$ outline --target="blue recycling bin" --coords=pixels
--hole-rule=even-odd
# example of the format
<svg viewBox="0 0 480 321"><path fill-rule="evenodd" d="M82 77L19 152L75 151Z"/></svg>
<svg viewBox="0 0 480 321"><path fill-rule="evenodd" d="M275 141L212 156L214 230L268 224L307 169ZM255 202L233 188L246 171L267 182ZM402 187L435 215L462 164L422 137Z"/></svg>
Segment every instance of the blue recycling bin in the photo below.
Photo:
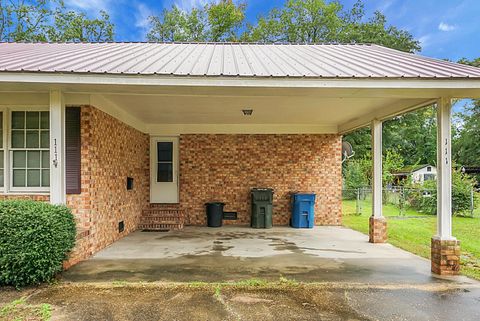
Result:
<svg viewBox="0 0 480 321"><path fill-rule="evenodd" d="M292 196L292 209L291 226L294 228L313 228L314 224L314 216L315 194L311 193L293 193Z"/></svg>

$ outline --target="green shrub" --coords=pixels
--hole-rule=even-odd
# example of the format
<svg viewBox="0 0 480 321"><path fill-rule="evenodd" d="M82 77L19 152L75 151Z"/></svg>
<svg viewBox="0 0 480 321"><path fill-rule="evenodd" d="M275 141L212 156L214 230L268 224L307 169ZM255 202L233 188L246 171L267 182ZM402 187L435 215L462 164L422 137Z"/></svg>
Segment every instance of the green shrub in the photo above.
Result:
<svg viewBox="0 0 480 321"><path fill-rule="evenodd" d="M458 171L452 171L452 210L453 214L461 214L470 210L471 204L471 191L476 182L469 176ZM437 208L437 198L436 181L425 181L423 185L415 184L411 187L418 189L418 192L411 192L408 198L410 206L415 209L424 213L431 214L436 214ZM478 204L477 198L478 194L474 193L474 207ZM428 191L428 195L425 195L424 191Z"/></svg>
<svg viewBox="0 0 480 321"><path fill-rule="evenodd" d="M357 194L357 189L362 188L369 185L368 174L371 168L369 160L363 159L353 160L353 159L346 162L344 166L344 190L345 188L344 197L347 199L355 199Z"/></svg>
<svg viewBox="0 0 480 321"><path fill-rule="evenodd" d="M17 287L49 281L58 272L62 270L62 262L67 258L68 252L74 247L76 232L74 217L67 207L48 204L49 203L21 200L23 201L0 201L0 285L12 285Z"/></svg>

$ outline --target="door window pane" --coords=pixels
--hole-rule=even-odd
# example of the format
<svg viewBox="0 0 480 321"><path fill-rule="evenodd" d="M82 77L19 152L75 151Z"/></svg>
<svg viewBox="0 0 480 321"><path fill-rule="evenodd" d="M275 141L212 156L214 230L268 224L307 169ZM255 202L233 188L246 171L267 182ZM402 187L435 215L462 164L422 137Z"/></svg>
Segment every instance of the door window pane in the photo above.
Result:
<svg viewBox="0 0 480 321"><path fill-rule="evenodd" d="M157 145L157 161L160 162L172 162L173 158L173 143L171 142L158 142Z"/></svg>
<svg viewBox="0 0 480 321"><path fill-rule="evenodd" d="M157 170L157 182L173 182L173 168L172 163L158 163Z"/></svg>

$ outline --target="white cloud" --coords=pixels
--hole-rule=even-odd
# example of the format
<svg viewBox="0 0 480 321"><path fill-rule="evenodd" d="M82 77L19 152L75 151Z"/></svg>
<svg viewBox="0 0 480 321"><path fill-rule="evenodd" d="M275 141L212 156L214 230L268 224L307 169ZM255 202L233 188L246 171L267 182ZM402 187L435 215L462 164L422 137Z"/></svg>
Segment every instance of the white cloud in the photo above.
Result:
<svg viewBox="0 0 480 321"><path fill-rule="evenodd" d="M101 10L105 10L108 14L112 12L114 8L113 4L119 5L118 4L119 1L109 0L65 0L65 4L67 8L74 9L78 9L85 12L90 13L97 13Z"/></svg>
<svg viewBox="0 0 480 321"><path fill-rule="evenodd" d="M208 3L212 2L213 1L205 0L174 0L173 3L175 6L182 10L187 11L191 10L193 8L200 8L204 6Z"/></svg>
<svg viewBox="0 0 480 321"><path fill-rule="evenodd" d="M381 3L377 8L380 12L384 13L394 4L395 0L384 0L386 1L382 1Z"/></svg>
<svg viewBox="0 0 480 321"><path fill-rule="evenodd" d="M427 47L431 44L431 38L432 38L430 34L426 34L418 38L419 43L420 41L420 45L424 50Z"/></svg>
<svg viewBox="0 0 480 321"><path fill-rule="evenodd" d="M456 26L454 25L452 25L442 22L438 25L438 29L441 31L446 31L444 32L452 31L456 29Z"/></svg>
<svg viewBox="0 0 480 321"><path fill-rule="evenodd" d="M136 7L136 11L134 15L135 19L135 26L144 30L148 29L149 25L149 17L153 15L155 15L154 14L150 8L144 4L143 3L139 3Z"/></svg>

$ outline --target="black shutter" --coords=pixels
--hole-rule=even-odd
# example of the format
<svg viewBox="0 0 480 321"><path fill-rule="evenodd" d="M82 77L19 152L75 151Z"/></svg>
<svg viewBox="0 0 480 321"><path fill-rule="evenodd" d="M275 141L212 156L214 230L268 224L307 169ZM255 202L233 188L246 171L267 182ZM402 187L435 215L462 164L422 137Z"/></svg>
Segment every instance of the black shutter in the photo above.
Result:
<svg viewBox="0 0 480 321"><path fill-rule="evenodd" d="M66 163L66 194L81 194L81 124L80 126L81 111L80 107L66 107L65 124L66 155L65 159Z"/></svg>

